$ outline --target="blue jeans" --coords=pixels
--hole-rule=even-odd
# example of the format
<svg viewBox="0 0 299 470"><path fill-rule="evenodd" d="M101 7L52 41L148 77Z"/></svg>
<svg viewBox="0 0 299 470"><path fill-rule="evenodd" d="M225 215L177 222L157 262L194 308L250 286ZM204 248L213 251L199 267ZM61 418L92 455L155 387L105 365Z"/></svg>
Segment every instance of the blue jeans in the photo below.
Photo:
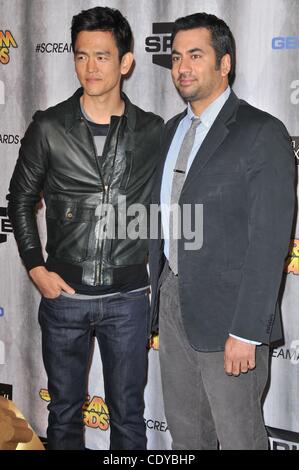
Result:
<svg viewBox="0 0 299 470"><path fill-rule="evenodd" d="M94 299L82 300L61 295L54 299L42 298L39 309L39 321L41 326L43 359L48 378L48 389L51 399L49 406L48 449L84 449L84 431L82 407L86 398L88 373L92 340L94 333L98 341L102 360L105 392L105 400L109 410L111 435L110 442L110 449L133 450L146 449L146 431L143 417L144 409L144 389L146 384L148 359L147 338L149 314L149 301L147 290Z"/></svg>

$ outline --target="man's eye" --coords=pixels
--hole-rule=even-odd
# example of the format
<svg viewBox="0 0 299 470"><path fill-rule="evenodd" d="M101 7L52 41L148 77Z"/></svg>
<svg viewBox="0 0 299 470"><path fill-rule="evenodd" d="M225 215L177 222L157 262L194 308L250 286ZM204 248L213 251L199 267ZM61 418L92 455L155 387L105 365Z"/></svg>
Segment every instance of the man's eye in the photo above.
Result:
<svg viewBox="0 0 299 470"><path fill-rule="evenodd" d="M172 62L177 62L181 59L180 58L179 56L172 56Z"/></svg>
<svg viewBox="0 0 299 470"><path fill-rule="evenodd" d="M192 54L191 57L193 59L197 59L201 58L201 55L197 54Z"/></svg>

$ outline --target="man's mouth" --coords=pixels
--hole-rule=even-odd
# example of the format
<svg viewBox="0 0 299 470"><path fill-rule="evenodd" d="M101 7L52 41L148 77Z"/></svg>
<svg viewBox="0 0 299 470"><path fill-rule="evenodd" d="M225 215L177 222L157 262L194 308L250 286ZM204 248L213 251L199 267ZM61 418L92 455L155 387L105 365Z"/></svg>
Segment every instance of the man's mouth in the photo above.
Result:
<svg viewBox="0 0 299 470"><path fill-rule="evenodd" d="M190 78L181 78L178 80L180 85L183 86L187 86L191 85L194 81L194 79Z"/></svg>

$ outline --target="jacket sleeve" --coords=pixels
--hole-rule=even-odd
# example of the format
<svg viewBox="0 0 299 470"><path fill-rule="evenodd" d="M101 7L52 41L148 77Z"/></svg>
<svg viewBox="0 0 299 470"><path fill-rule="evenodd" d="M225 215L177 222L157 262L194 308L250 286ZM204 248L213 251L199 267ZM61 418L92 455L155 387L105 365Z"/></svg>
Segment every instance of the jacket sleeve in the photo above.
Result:
<svg viewBox="0 0 299 470"><path fill-rule="evenodd" d="M240 337L246 338L268 344L273 324L277 299L283 271L284 261L287 255L295 209L295 161L289 136L283 124L275 119L269 119L262 126L248 159L248 164L246 177L247 181L248 205L248 247L242 271L242 279L230 333Z"/></svg>
<svg viewBox="0 0 299 470"><path fill-rule="evenodd" d="M9 193L7 196L8 201L8 213L13 229L20 255L27 270L45 264L42 251L37 225L35 211L36 205L40 199L40 194L43 188L48 165L48 148L40 126L38 117L41 112L37 112L27 130L22 140L18 159L10 182Z"/></svg>

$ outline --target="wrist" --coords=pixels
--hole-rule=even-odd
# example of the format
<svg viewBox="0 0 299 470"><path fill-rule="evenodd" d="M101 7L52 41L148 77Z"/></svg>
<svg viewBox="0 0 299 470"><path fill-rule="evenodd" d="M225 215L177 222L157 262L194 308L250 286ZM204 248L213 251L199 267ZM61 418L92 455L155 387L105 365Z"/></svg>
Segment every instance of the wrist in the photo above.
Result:
<svg viewBox="0 0 299 470"><path fill-rule="evenodd" d="M37 276L48 273L48 270L44 267L46 266L37 266L33 268L29 271L30 278L31 277L33 279Z"/></svg>

